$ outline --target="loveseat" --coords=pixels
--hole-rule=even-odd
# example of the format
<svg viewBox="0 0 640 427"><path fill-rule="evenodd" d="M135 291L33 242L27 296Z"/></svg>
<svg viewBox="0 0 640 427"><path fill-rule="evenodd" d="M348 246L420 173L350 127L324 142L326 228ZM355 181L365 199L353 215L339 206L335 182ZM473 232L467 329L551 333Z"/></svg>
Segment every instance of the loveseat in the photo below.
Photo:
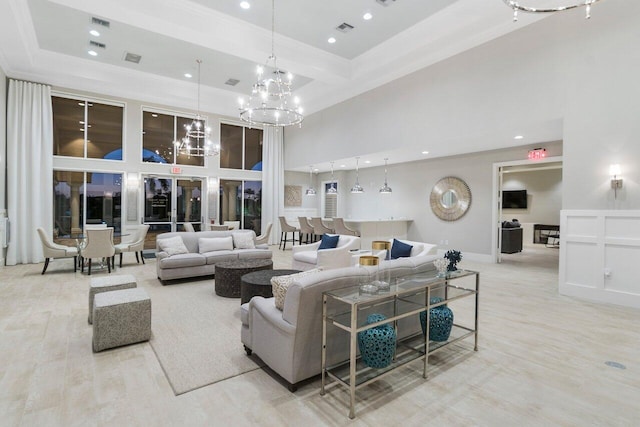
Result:
<svg viewBox="0 0 640 427"><path fill-rule="evenodd" d="M347 267L338 269L324 270L297 278L290 283L285 295L283 310L276 308L275 298L254 297L240 308L242 322L241 339L248 354L254 353L287 382L291 391L295 391L296 383L321 373L322 309L322 292L357 285L363 281L371 280L378 271L378 267ZM391 278L426 272L437 274L432 262L440 256L434 255L389 260L379 267L388 272ZM328 364L344 360L348 357L348 334L331 328L333 332L342 335L336 336L341 349L335 352L328 349L327 354L335 356ZM421 331L418 316L408 318L403 328L405 334Z"/></svg>
<svg viewBox="0 0 640 427"><path fill-rule="evenodd" d="M174 232L159 234L156 238L157 260L156 264L157 276L161 282L174 279L212 275L215 271L215 264L222 261L253 258L272 259L272 253L267 245L255 245L255 233L251 230L234 230L228 231ZM175 242L175 237L179 237L182 241L187 252L173 254L173 248L163 248L163 243L170 239Z"/></svg>
<svg viewBox="0 0 640 427"><path fill-rule="evenodd" d="M303 271L319 267L326 269L348 267L351 263L351 256L350 251L360 249L360 237L349 235L324 235L327 236L339 236L336 248L324 249L319 249L322 241L311 244L293 247L292 252L292 268Z"/></svg>

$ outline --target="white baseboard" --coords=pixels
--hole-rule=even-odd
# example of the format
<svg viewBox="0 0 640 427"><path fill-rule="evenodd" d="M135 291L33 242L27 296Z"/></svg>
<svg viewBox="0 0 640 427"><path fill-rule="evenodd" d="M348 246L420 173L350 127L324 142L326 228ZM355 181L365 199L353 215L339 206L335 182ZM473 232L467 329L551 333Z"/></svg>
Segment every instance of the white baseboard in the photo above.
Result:
<svg viewBox="0 0 640 427"><path fill-rule="evenodd" d="M640 308L640 295L636 294L616 291L605 289L597 289L585 286L565 283L559 285L559 292L561 295L578 298L598 303L607 303L636 308Z"/></svg>

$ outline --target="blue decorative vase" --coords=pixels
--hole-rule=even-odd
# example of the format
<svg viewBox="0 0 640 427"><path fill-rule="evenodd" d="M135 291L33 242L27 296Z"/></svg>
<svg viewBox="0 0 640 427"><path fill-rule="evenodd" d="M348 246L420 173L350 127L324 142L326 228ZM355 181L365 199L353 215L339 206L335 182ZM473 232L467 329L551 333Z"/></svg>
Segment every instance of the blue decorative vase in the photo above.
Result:
<svg viewBox="0 0 640 427"><path fill-rule="evenodd" d="M390 365L395 354L396 346L396 332L394 328L391 324L384 324L358 333L358 343L362 361L368 366L374 368L384 368ZM384 315L379 314L372 314L367 317L366 325L387 319Z"/></svg>
<svg viewBox="0 0 640 427"><path fill-rule="evenodd" d="M448 340L452 329L454 318L452 310L445 305L441 305L430 309L429 328L429 339L432 341L442 342ZM426 334L426 311L420 312L420 319L423 335ZM433 297L430 301L431 304L435 304L444 300L439 297Z"/></svg>

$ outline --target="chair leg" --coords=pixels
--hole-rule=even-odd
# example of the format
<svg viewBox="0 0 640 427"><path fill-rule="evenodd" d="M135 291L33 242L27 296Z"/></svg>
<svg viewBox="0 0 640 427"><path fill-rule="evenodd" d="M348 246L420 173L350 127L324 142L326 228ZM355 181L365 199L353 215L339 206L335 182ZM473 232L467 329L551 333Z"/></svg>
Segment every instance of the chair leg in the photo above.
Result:
<svg viewBox="0 0 640 427"><path fill-rule="evenodd" d="M140 251L140 257L142 261L143 264L145 264L144 255L143 257L143 253L144 252ZM137 257L137 253L136 251L136 255Z"/></svg>
<svg viewBox="0 0 640 427"><path fill-rule="evenodd" d="M92 259L90 258L88 262L88 275L91 275L91 269L92 263Z"/></svg>
<svg viewBox="0 0 640 427"><path fill-rule="evenodd" d="M136 251L135 254L137 263L141 262L139 260L138 251Z"/></svg>
<svg viewBox="0 0 640 427"><path fill-rule="evenodd" d="M74 273L77 272L77 256L74 256Z"/></svg>
<svg viewBox="0 0 640 427"><path fill-rule="evenodd" d="M111 264L112 258L107 258L107 261L108 273L111 273Z"/></svg>
<svg viewBox="0 0 640 427"><path fill-rule="evenodd" d="M82 274L84 271L85 259L82 255L81 257L81 270Z"/></svg>
<svg viewBox="0 0 640 427"><path fill-rule="evenodd" d="M41 274L44 275L49 263L50 258L45 258L45 262L44 267Z"/></svg>
<svg viewBox="0 0 640 427"><path fill-rule="evenodd" d="M119 256L119 267L122 268L123 253L120 253ZM137 259L137 255L136 253L136 257Z"/></svg>

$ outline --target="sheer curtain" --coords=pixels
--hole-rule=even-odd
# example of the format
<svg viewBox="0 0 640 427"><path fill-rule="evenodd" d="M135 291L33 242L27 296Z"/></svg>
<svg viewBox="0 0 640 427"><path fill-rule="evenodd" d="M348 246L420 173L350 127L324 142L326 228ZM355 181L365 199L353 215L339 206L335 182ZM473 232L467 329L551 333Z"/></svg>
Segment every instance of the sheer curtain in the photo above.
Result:
<svg viewBox="0 0 640 427"><path fill-rule="evenodd" d="M270 127L265 127L263 134L263 177L262 190L263 194L262 201L262 230L266 230L267 222L272 222L273 226L271 234L269 238L269 244L276 244L279 242L280 230L280 226L278 217L282 215L284 211L284 155L283 151L284 143L284 130L280 128Z"/></svg>
<svg viewBox="0 0 640 427"><path fill-rule="evenodd" d="M11 223L11 239L7 254L7 265L42 262L44 258L40 241L36 231L37 227L43 227L47 233L52 234L53 226L52 214L53 198L53 128L51 94L50 86L10 79L9 84L7 111L7 194L8 216Z"/></svg>

